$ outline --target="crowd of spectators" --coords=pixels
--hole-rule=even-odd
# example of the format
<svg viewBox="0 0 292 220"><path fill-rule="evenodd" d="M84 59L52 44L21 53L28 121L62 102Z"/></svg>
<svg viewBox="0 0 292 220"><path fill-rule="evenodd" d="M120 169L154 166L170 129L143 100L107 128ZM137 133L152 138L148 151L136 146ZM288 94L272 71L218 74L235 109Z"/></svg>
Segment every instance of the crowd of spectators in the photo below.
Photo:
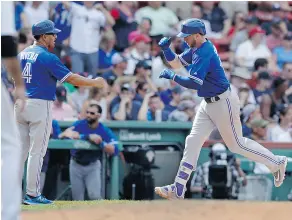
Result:
<svg viewBox="0 0 292 220"><path fill-rule="evenodd" d="M109 120L123 121L128 120L151 121L176 121L191 122L194 118L198 105L202 99L198 97L196 91L186 90L172 81L158 78L159 73L165 68L169 68L158 46L159 40L164 36L172 37L172 46L176 53L182 53L186 47L182 40L175 37L179 30L182 20L190 17L202 19L206 26L208 39L212 41L216 47L233 89L237 90L240 98L242 115L243 134L257 140L280 141L292 141L291 131L292 115L291 105L292 95L292 4L288 2L199 2L133 2L129 1L123 2L114 1L108 2L19 2L15 1L15 26L19 33L19 51L32 44L34 39L31 33L31 25L44 19L51 19L62 32L58 36L54 53L58 55L68 68L81 75L94 78L100 76L107 80L109 87L105 89L74 87L66 83L58 85L53 110L53 117L57 120L74 120L86 118L86 109L92 103L98 103L102 108L101 122ZM12 86L6 76L2 76L11 92ZM215 130L210 138L219 138ZM179 74L188 74L186 70L179 70Z"/></svg>

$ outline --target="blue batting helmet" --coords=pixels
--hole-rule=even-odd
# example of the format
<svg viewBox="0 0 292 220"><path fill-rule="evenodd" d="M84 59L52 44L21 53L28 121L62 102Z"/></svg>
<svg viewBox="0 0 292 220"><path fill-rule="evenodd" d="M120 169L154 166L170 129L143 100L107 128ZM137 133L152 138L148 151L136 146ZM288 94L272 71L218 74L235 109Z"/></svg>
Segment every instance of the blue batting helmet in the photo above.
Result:
<svg viewBox="0 0 292 220"><path fill-rule="evenodd" d="M197 34L198 33L204 35L206 34L206 31L204 23L199 19L193 18L195 19L188 19L183 22L181 31L177 36L177 37L184 38L189 36L193 34Z"/></svg>

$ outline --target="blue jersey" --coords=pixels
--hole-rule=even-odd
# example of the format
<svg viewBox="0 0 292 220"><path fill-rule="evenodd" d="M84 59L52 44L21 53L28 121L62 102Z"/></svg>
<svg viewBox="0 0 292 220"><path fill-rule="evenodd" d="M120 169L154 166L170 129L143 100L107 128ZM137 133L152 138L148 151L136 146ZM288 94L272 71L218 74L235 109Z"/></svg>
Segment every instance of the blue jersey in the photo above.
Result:
<svg viewBox="0 0 292 220"><path fill-rule="evenodd" d="M62 84L71 73L67 67L63 65L59 58L54 54L49 52L45 47L34 45L32 45L23 50L18 56L21 66L22 72L22 76L24 80L26 86L27 94L26 94L28 98L36 99L51 100L55 100L56 84L58 79Z"/></svg>
<svg viewBox="0 0 292 220"><path fill-rule="evenodd" d="M71 30L71 16L70 11L69 11L64 7L62 3L59 3L56 7L54 11L53 18L54 18L53 21L55 24L55 28L62 30L60 31L62 32L58 33L58 36L55 43L60 44L70 36Z"/></svg>
<svg viewBox="0 0 292 220"><path fill-rule="evenodd" d="M117 139L113 132L107 127L101 123L99 123L98 127L94 129L90 128L88 124L87 120L78 120L80 121L76 121L73 125L74 129L73 130L78 132L79 134L84 135L96 134L100 136L105 144L110 144L114 145L117 150L118 148L118 144ZM71 155L76 158L80 161L85 162L94 162L100 156L100 152L99 151L79 150L71 150Z"/></svg>
<svg viewBox="0 0 292 220"><path fill-rule="evenodd" d="M226 77L222 64L216 49L214 45L208 40L202 44L199 48L190 48L178 56L181 62L184 66L188 66L189 72L189 78L193 79L197 83L201 86L198 90L198 96L203 97L213 97L218 95L226 91L230 85L229 81Z"/></svg>

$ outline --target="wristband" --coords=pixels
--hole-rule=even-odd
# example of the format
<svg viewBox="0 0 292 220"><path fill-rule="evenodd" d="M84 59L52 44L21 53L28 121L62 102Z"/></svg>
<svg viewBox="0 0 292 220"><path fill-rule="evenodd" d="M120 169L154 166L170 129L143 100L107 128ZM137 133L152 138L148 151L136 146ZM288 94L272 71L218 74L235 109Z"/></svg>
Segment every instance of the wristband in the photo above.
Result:
<svg viewBox="0 0 292 220"><path fill-rule="evenodd" d="M167 61L173 61L175 59L176 55L170 48L167 48L167 49L163 51L165 57Z"/></svg>
<svg viewBox="0 0 292 220"><path fill-rule="evenodd" d="M80 135L80 139L83 140L88 140L89 139L89 135L81 134Z"/></svg>
<svg viewBox="0 0 292 220"><path fill-rule="evenodd" d="M118 146L115 146L114 156L115 154L115 156L119 155L119 150Z"/></svg>
<svg viewBox="0 0 292 220"><path fill-rule="evenodd" d="M177 74L175 73L172 79L174 82L175 80L175 78Z"/></svg>
<svg viewBox="0 0 292 220"><path fill-rule="evenodd" d="M105 145L105 142L103 140L100 144L100 148L103 149L104 149Z"/></svg>

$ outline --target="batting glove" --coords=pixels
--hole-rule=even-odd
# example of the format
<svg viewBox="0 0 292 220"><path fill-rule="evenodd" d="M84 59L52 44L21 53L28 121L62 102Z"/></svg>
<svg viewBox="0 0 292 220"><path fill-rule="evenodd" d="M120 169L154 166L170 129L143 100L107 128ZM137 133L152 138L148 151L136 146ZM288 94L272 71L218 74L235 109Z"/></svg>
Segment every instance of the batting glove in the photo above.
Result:
<svg viewBox="0 0 292 220"><path fill-rule="evenodd" d="M163 37L159 42L158 44L163 51L168 49L170 46L171 42L171 38Z"/></svg>
<svg viewBox="0 0 292 220"><path fill-rule="evenodd" d="M175 74L172 70L166 69L165 69L160 73L159 78L162 78L169 79L173 80L175 76Z"/></svg>

